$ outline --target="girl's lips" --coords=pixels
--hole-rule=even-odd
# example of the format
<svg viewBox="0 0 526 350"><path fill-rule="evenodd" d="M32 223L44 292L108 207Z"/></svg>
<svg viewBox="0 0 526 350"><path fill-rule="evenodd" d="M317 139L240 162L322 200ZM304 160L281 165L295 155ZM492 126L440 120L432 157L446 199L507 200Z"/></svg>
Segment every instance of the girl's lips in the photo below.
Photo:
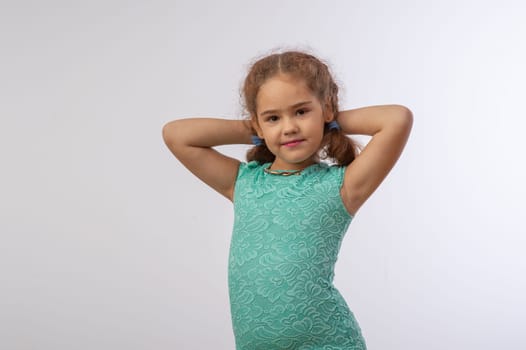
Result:
<svg viewBox="0 0 526 350"><path fill-rule="evenodd" d="M301 143L304 140L295 140L281 144L284 146L288 147L292 147L297 145Z"/></svg>

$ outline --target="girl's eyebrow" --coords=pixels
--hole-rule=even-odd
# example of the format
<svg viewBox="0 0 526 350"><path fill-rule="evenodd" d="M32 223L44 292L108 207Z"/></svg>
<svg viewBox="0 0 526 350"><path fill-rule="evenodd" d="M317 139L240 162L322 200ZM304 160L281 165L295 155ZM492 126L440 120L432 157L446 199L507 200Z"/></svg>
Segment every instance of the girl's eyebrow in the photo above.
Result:
<svg viewBox="0 0 526 350"><path fill-rule="evenodd" d="M290 108L291 109L299 107L299 106L312 103L312 101L304 101L295 104L288 108ZM268 114L279 112L279 110L268 110L260 114L262 116Z"/></svg>

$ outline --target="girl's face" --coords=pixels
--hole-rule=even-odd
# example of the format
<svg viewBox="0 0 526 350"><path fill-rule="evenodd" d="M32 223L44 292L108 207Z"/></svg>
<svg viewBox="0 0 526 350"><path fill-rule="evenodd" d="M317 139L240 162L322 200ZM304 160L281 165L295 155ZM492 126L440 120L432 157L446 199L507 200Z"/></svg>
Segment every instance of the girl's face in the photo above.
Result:
<svg viewBox="0 0 526 350"><path fill-rule="evenodd" d="M323 113L322 105L315 95L310 92L304 81L294 79L287 75L277 75L264 83L260 88L256 99L257 111L257 121L254 125L259 137L264 139L268 148L276 157L271 169L295 170L304 168L315 163L317 159L317 154L321 145L325 123L333 119L331 113Z"/></svg>

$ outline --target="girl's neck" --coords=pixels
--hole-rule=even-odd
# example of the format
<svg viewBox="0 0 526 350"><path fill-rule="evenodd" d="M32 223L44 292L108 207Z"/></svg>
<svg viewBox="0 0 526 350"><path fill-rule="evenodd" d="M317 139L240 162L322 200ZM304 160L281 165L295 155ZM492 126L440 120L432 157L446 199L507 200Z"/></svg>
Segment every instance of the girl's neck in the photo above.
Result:
<svg viewBox="0 0 526 350"><path fill-rule="evenodd" d="M313 156L311 158L299 163L289 163L277 158L274 160L268 169L274 171L300 171L314 164L320 163L318 157Z"/></svg>

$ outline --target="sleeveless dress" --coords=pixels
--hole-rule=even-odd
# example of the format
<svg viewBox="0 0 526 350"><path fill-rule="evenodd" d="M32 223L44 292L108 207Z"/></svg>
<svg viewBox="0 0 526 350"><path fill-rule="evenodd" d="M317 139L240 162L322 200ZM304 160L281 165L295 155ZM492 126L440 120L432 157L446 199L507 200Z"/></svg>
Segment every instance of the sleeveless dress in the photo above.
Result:
<svg viewBox="0 0 526 350"><path fill-rule="evenodd" d="M333 285L334 269L341 243L352 218L345 208L340 193L345 167L331 166L325 163L317 163L306 168L299 175L281 176L263 172L271 163L261 164L254 161L240 164L234 191L234 224L228 262L228 283L231 314L236 350L272 350L277 349L312 350L366 350L366 345L359 326L343 297Z"/></svg>

